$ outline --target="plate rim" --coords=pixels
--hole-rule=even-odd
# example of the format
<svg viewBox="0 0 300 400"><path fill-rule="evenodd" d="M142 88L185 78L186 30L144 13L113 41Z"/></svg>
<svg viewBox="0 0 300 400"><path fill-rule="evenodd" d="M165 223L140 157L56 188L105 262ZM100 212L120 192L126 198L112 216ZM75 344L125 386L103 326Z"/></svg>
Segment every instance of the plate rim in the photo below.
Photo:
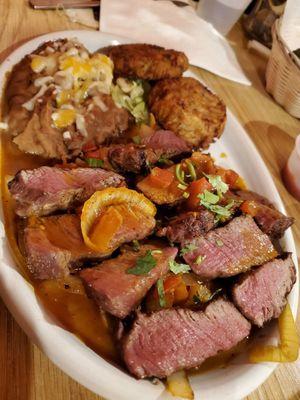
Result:
<svg viewBox="0 0 300 400"><path fill-rule="evenodd" d="M11 290L9 279L13 270L15 275L13 279L19 279L23 280L23 287L31 291L32 295L37 299L32 286L21 274L15 266L3 263L3 254L1 254L0 285L0 293L7 307L27 335L51 360L56 365L68 375L84 386L96 393L110 399L116 398L127 400L130 398L126 396L120 397L121 392L117 388L122 380L128 384L128 379L122 379L119 373L128 377L125 373L122 372L93 351L72 333L68 331L65 340L68 341L71 337L82 346L82 343L97 359L99 358L105 363L102 369L108 367L113 367L115 371L108 369L108 375L112 374L117 375L118 385L107 392L105 386L106 379L112 379L112 377L105 376L100 394L99 389L99 384L96 389L91 380L78 377L78 370L69 362L65 362L66 358L53 352L41 337L41 330L36 321L29 317L28 313L20 315L20 311L25 305L11 296ZM6 75L11 69L21 58L35 49L44 41L53 40L65 37L69 38L76 37L84 43L84 36L100 36L109 42L116 41L120 43L133 43L131 39L111 34L103 33L98 31L80 30L62 30L41 35L27 41L19 46L11 53L7 57L0 65L0 91L2 99L2 93L5 87ZM285 208L270 172L261 155L256 146L242 125L226 105L228 116L239 128L240 134L253 155L257 158L258 168L262 168L266 171L267 183L273 188L276 204L281 212L285 212ZM294 316L296 316L299 298L299 284L298 286L299 273L295 242L290 228L285 234L285 239L289 246L293 252L293 257L297 270L297 280L293 290L294 294L291 306ZM268 372L263 374L258 383L251 386L243 392L243 396L246 396L261 385L274 371L278 364L276 363L269 364ZM154 387L147 382L139 382L138 389L144 400L148 399L144 391L149 390ZM3 221L3 206L1 203L0 220L1 225L0 240L5 237L5 233ZM162 385L159 385L155 391L157 398L163 389ZM4 248L0 248L3 253L9 246L6 239L4 238ZM6 277L3 271L3 267L6 265L9 269ZM8 257L11 264L13 259L10 253ZM154 392L150 395L149 400L154 398ZM81 346L77 349L82 353ZM198 76L193 73L192 74L199 80ZM57 335L64 336L62 332ZM60 331L65 331L62 327ZM36 331L32 330L35 326ZM136 387L136 379L134 384Z"/></svg>

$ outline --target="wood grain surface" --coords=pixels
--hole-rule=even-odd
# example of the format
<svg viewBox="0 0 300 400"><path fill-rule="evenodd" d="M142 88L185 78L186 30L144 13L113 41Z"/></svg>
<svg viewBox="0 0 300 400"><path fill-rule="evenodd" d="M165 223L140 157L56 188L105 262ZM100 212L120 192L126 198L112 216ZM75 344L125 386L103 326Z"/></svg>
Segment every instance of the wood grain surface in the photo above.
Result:
<svg viewBox="0 0 300 400"><path fill-rule="evenodd" d="M300 131L300 121L290 116L271 99L264 89L264 79L265 61L255 54L249 53L246 49L246 40L239 25L230 33L229 38L244 69L253 84L250 88L215 76L208 72L198 69L199 75L222 97L229 108L233 111L256 145L264 159L272 175L286 207L288 214L297 218L293 230L299 255L300 253L300 204L285 190L279 174L293 147L295 137ZM4 304L0 300L0 400L100 400L100 397L92 393L74 381L57 368L37 347L32 344L13 319ZM36 11L31 9L26 0L0 0L0 61L4 59L13 49L32 37L52 31L70 29L86 29L78 24L70 22L62 12L54 11ZM293 400L300 399L300 360L299 362L279 366L276 371L266 382L247 398L247 400Z"/></svg>

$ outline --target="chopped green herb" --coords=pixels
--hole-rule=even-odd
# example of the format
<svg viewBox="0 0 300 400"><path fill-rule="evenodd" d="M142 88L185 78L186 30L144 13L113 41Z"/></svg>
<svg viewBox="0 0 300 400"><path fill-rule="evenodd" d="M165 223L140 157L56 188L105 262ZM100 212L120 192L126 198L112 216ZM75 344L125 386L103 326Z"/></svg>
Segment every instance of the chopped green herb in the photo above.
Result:
<svg viewBox="0 0 300 400"><path fill-rule="evenodd" d="M138 136L133 136L132 139L135 144L141 144L141 137L137 135Z"/></svg>
<svg viewBox="0 0 300 400"><path fill-rule="evenodd" d="M181 168L181 164L177 164L175 168L175 174L177 179L181 184L186 185L186 183L184 179L185 179L185 174L183 170Z"/></svg>
<svg viewBox="0 0 300 400"><path fill-rule="evenodd" d="M205 260L206 256L199 255L196 259L195 262L195 264L199 265Z"/></svg>
<svg viewBox="0 0 300 400"><path fill-rule="evenodd" d="M190 195L190 193L186 192L184 192L182 196L186 199L188 199Z"/></svg>
<svg viewBox="0 0 300 400"><path fill-rule="evenodd" d="M132 243L134 252L135 250L136 252L140 250L140 245L138 241L139 240L133 240Z"/></svg>
<svg viewBox="0 0 300 400"><path fill-rule="evenodd" d="M187 186L180 183L180 184L177 185L178 188L182 190L186 190L187 188Z"/></svg>
<svg viewBox="0 0 300 400"><path fill-rule="evenodd" d="M222 240L218 239L216 241L217 246L222 247L224 243L223 242Z"/></svg>
<svg viewBox="0 0 300 400"><path fill-rule="evenodd" d="M159 304L162 308L166 307L166 302L164 288L163 282L163 278L159 278L157 282L156 281L157 290L159 298Z"/></svg>
<svg viewBox="0 0 300 400"><path fill-rule="evenodd" d="M186 160L186 162L189 172L189 176L193 182L194 181L197 179L196 171L194 166L190 160Z"/></svg>
<svg viewBox="0 0 300 400"><path fill-rule="evenodd" d="M210 205L218 203L219 199L220 200L219 196L213 193L208 191L209 190L204 190L204 192L203 193L198 195L198 198L200 198L200 204L207 206L203 203L211 204Z"/></svg>
<svg viewBox="0 0 300 400"><path fill-rule="evenodd" d="M177 274L182 273L186 273L190 271L191 269L189 266L189 265L182 263L178 263L174 260L170 260L169 263L170 271L177 275Z"/></svg>
<svg viewBox="0 0 300 400"><path fill-rule="evenodd" d="M104 165L104 161L99 159L93 158L86 158L86 160L87 164L91 167L96 167L94 168L103 167Z"/></svg>
<svg viewBox="0 0 300 400"><path fill-rule="evenodd" d="M227 184L222 180L221 176L217 175L206 175L204 172L205 177L207 178L209 182L217 192L217 193L220 198L224 195L223 194L227 192L229 188L228 184Z"/></svg>
<svg viewBox="0 0 300 400"><path fill-rule="evenodd" d="M197 246L191 243L189 244L188 244L184 247L181 249L180 254L182 256L197 249Z"/></svg>
<svg viewBox="0 0 300 400"><path fill-rule="evenodd" d="M140 275L145 275L151 271L156 265L157 263L155 259L152 254L152 251L148 250L144 256L138 258L134 267L129 268L126 272L127 274Z"/></svg>

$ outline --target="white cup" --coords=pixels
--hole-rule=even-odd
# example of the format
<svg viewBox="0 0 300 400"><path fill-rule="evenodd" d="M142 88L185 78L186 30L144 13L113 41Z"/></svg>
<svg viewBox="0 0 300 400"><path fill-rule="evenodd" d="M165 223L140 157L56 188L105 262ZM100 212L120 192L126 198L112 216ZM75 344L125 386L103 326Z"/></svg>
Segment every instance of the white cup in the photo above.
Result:
<svg viewBox="0 0 300 400"><path fill-rule="evenodd" d="M200 0L197 9L197 13L200 17L213 25L222 35L226 35L230 30L243 13L246 8L250 4L251 0Z"/></svg>

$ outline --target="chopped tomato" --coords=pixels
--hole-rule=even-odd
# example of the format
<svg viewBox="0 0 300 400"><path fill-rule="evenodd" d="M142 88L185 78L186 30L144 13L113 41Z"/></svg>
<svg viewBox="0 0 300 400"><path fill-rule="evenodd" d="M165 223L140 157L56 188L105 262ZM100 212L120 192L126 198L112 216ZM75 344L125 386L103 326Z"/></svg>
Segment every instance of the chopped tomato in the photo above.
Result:
<svg viewBox="0 0 300 400"><path fill-rule="evenodd" d="M250 215L253 217L257 214L258 210L258 206L256 202L254 201L253 201L248 200L244 201L240 207L240 208L242 212Z"/></svg>
<svg viewBox="0 0 300 400"><path fill-rule="evenodd" d="M211 189L212 191L212 185L208 182L206 178L202 177L204 178L202 178L191 183L188 188L189 196L187 200L186 204L189 209L194 210L198 208L199 206L200 201L198 197L198 195L202 193L206 190L210 191Z"/></svg>
<svg viewBox="0 0 300 400"><path fill-rule="evenodd" d="M85 144L83 145L82 150L84 153L92 151L97 150L97 146L96 146L94 141L92 140L89 141Z"/></svg>
<svg viewBox="0 0 300 400"><path fill-rule="evenodd" d="M150 180L152 185L156 187L165 189L166 188L170 186L174 179L174 176L172 172L166 169L162 169L158 167L156 167L152 169L150 176Z"/></svg>
<svg viewBox="0 0 300 400"><path fill-rule="evenodd" d="M181 282L175 289L174 296L174 302L175 304L180 303L186 300L189 296L189 292L188 292L186 284L182 281Z"/></svg>
<svg viewBox="0 0 300 400"><path fill-rule="evenodd" d="M228 184L230 189L234 189L235 187L235 185L239 177L239 175L234 171L230 169L226 169L219 167L218 166L216 174L220 176L224 182Z"/></svg>
<svg viewBox="0 0 300 400"><path fill-rule="evenodd" d="M102 158L100 156L100 151L99 149L95 149L97 150L89 151L86 153L85 154L86 158L93 158L98 159Z"/></svg>
<svg viewBox="0 0 300 400"><path fill-rule="evenodd" d="M167 292L175 289L181 282L182 284L182 277L179 275L171 275L167 277L164 282L164 288L165 292Z"/></svg>

